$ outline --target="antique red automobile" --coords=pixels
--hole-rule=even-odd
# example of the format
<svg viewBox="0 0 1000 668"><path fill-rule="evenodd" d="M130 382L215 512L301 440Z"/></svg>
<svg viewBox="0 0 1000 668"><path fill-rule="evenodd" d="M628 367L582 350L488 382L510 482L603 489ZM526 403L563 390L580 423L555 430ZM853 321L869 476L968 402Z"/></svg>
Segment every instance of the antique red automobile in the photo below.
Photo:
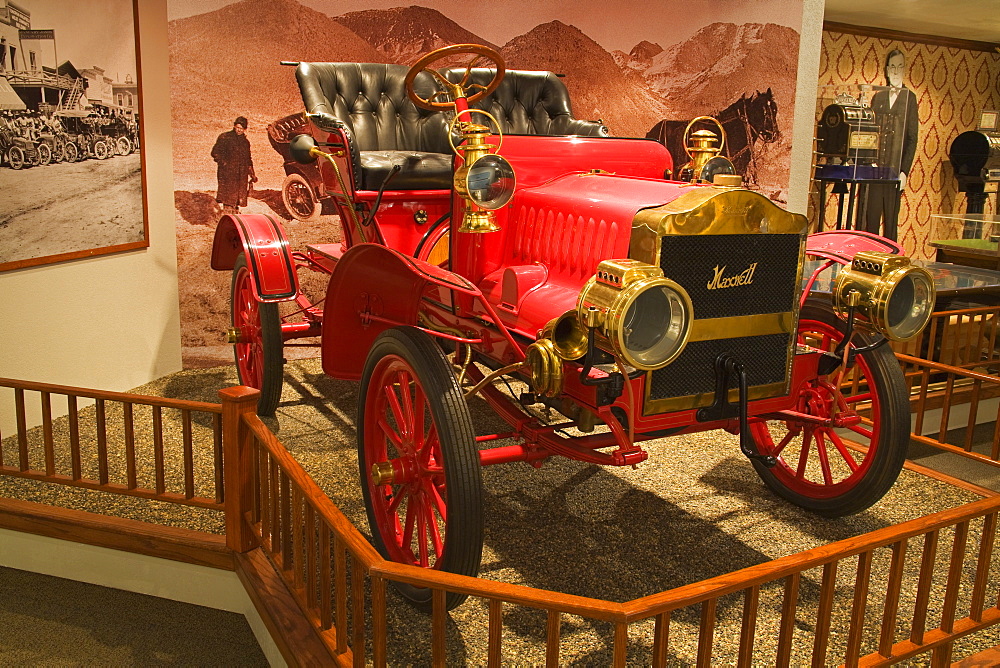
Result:
<svg viewBox="0 0 1000 668"><path fill-rule="evenodd" d="M286 170L311 202L336 208L344 240L291 251L280 221L265 215L225 215L217 226L212 268L232 271L232 330L240 382L260 389L259 413L274 413L282 388L283 343L320 335L324 373L360 382L357 431L360 478L374 544L388 560L476 576L483 546L481 466L520 461L538 465L553 454L609 466L640 465L648 456L643 443L666 436L719 428L740 434L740 447L769 489L793 503L829 517L859 512L879 500L893 484L903 463L909 432L908 390L887 341L916 337L929 319L935 291L928 273L912 265L893 242L866 233L836 232L807 236L807 220L736 184L674 182L671 154L654 140L613 138L601 123L572 118L565 87L552 72L506 71L498 53L479 45L458 45L431 52L412 66L344 63L298 63L296 73L306 109L302 117L281 119L288 144ZM506 433L475 434L466 401L478 394L511 426ZM302 293L297 272L302 269L330 275L325 300L313 304ZM831 295L811 296L812 280L830 266L839 269ZM468 66L435 71L430 65L455 55L469 57ZM418 604L429 605L429 591L401 584L402 593ZM283 300L297 304L290 315L278 315ZM465 597L449 595L449 608Z"/></svg>

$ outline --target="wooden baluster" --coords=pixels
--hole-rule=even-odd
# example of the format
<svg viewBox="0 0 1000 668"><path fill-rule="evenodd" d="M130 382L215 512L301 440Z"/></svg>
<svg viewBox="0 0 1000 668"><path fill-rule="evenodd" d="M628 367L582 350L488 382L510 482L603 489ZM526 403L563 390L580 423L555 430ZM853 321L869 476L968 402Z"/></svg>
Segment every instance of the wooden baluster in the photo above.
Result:
<svg viewBox="0 0 1000 668"><path fill-rule="evenodd" d="M938 530L933 530L924 535L924 543L915 601L910 640L917 645L922 644L926 628L927 608L933 579L939 533Z"/></svg>
<svg viewBox="0 0 1000 668"><path fill-rule="evenodd" d="M268 479L270 487L269 498L270 496L270 513L269 532L268 536L270 553L275 560L280 560L280 511L281 499L279 489L279 472L277 462L272 457L268 456Z"/></svg>
<svg viewBox="0 0 1000 668"><path fill-rule="evenodd" d="M503 602L498 599L489 599L489 614L487 668L500 668L502 660L502 638L503 616Z"/></svg>
<svg viewBox="0 0 1000 668"><path fill-rule="evenodd" d="M185 498L189 499L194 497L195 493L193 452L193 436L191 410L185 409L182 412L182 431L183 453L184 479Z"/></svg>
<svg viewBox="0 0 1000 668"><path fill-rule="evenodd" d="M299 488L295 487L292 491L292 516L291 523L292 543L291 560L294 571L293 582L294 587L301 590L304 586L305 579L303 555L303 528L304 520L302 506L302 496ZM305 605L308 609L308 600L305 600Z"/></svg>
<svg viewBox="0 0 1000 668"><path fill-rule="evenodd" d="M1000 460L1000 404L998 404L997 414L995 418L995 425L992 439L991 458L995 461Z"/></svg>
<svg viewBox="0 0 1000 668"><path fill-rule="evenodd" d="M961 584L961 580L968 534L969 521L965 520L955 525L954 539L942 613L940 629L949 635L954 629L954 620ZM943 666L950 664L953 642L948 642L934 648L931 659L932 665Z"/></svg>
<svg viewBox="0 0 1000 668"><path fill-rule="evenodd" d="M45 468L46 475L51 476L55 475L55 462L51 402L51 396L49 392L41 392L41 403Z"/></svg>
<svg viewBox="0 0 1000 668"><path fill-rule="evenodd" d="M98 470L99 482L104 485L108 484L109 480L109 470L107 444L107 435L106 404L104 399L97 399L95 405L97 446L98 460Z"/></svg>
<svg viewBox="0 0 1000 668"><path fill-rule="evenodd" d="M270 551L270 544L271 505L269 471L269 453L262 447L256 446L253 448L257 458L257 474L258 480L256 496L259 500L260 524L260 535L261 543Z"/></svg>
<svg viewBox="0 0 1000 668"><path fill-rule="evenodd" d="M701 615L698 639L698 644L697 665L703 667L707 667L711 665L712 653L717 602L717 598L713 598L701 603Z"/></svg>
<svg viewBox="0 0 1000 668"><path fill-rule="evenodd" d="M126 454L126 466L127 488L131 490L137 488L136 471L135 436L134 425L133 404L129 402L123 402L124 424L124 431Z"/></svg>
<svg viewBox="0 0 1000 668"><path fill-rule="evenodd" d="M980 394L982 389L982 381L978 378L973 381L973 387L969 409L968 421L963 448L967 452L972 452L974 433L976 427Z"/></svg>
<svg viewBox="0 0 1000 668"><path fill-rule="evenodd" d="M790 662L795 618L795 613L797 606L798 592L801 573L795 573L787 577L782 608L778 641L776 662L776 666L788 666Z"/></svg>
<svg viewBox="0 0 1000 668"><path fill-rule="evenodd" d="M67 395L67 408L69 424L69 430L71 465L71 476L74 481L79 481L82 477L82 464L80 446L79 417L77 399L76 395Z"/></svg>
<svg viewBox="0 0 1000 668"><path fill-rule="evenodd" d="M347 650L347 582L346 551L339 538L334 538L334 572L335 584L334 588L337 637L337 650L342 653Z"/></svg>
<svg viewBox="0 0 1000 668"><path fill-rule="evenodd" d="M549 609L547 615L546 644L546 664L549 668L553 668L559 665L561 612Z"/></svg>
<svg viewBox="0 0 1000 668"><path fill-rule="evenodd" d="M916 419L914 429L914 433L921 434L923 429L923 423L925 415L930 375L930 368L925 366L922 371L916 411Z"/></svg>
<svg viewBox="0 0 1000 668"><path fill-rule="evenodd" d="M212 413L213 427L214 450L215 490L215 502L220 503L225 503L224 463L222 429L222 414Z"/></svg>
<svg viewBox="0 0 1000 668"><path fill-rule="evenodd" d="M667 611L656 616L654 628L654 636L652 664L655 668L664 668L667 663L669 643L669 631L671 612Z"/></svg>
<svg viewBox="0 0 1000 668"><path fill-rule="evenodd" d="M162 407L155 405L152 409L153 439L154 469L154 480L155 490L157 494L164 494L166 490L165 485L165 474Z"/></svg>
<svg viewBox="0 0 1000 668"><path fill-rule="evenodd" d="M907 542L903 540L892 544L892 557L890 565L883 617L882 628L879 643L879 654L887 658L891 657L895 637L896 623Z"/></svg>
<svg viewBox="0 0 1000 668"><path fill-rule="evenodd" d="M737 665L741 668L746 668L752 665L753 653L756 631L757 618L759 603L759 586L755 585L744 590L744 600Z"/></svg>
<svg viewBox="0 0 1000 668"><path fill-rule="evenodd" d="M305 563L306 575L305 585L307 592L307 607L311 610L318 608L317 575L317 546L315 510L306 498L305 507L304 528L305 540L304 544L306 565Z"/></svg>
<svg viewBox="0 0 1000 668"><path fill-rule="evenodd" d="M330 529L325 520L321 519L319 523L319 550L318 554L319 572L319 601L321 629L325 631L333 626L331 601L332 595L332 580L331 565L332 559ZM337 648L339 652L345 651L339 644L340 633L337 633L338 643Z"/></svg>
<svg viewBox="0 0 1000 668"><path fill-rule="evenodd" d="M432 665L440 667L446 666L446 622L447 618L446 603L446 592L442 589L433 589L432 594Z"/></svg>
<svg viewBox="0 0 1000 668"><path fill-rule="evenodd" d="M870 582L872 560L873 554L871 550L858 555L857 571L845 657L846 668L854 668L859 665L860 650L864 629L867 600Z"/></svg>
<svg viewBox="0 0 1000 668"><path fill-rule="evenodd" d="M225 465L224 469L226 494L225 513L227 546L237 552L244 553L256 547L257 541L251 526L247 523L246 516L256 492L253 485L253 437L243 420L244 416L255 413L259 391L245 387L225 388L219 392L222 403L222 428Z"/></svg>
<svg viewBox="0 0 1000 668"><path fill-rule="evenodd" d="M813 650L812 664L814 668L821 668L826 665L826 657L828 646L833 602L836 591L836 580L837 562L831 562L824 565L820 595L817 612L817 618Z"/></svg>
<svg viewBox="0 0 1000 668"><path fill-rule="evenodd" d="M282 469L279 473L280 478L281 502L280 510L281 514L281 553L284 570L288 573L294 568L293 557L293 536L291 516L291 481Z"/></svg>
<svg viewBox="0 0 1000 668"><path fill-rule="evenodd" d="M627 664L628 638L628 623L618 622L615 626L613 646L613 665L616 668L624 668Z"/></svg>
<svg viewBox="0 0 1000 668"><path fill-rule="evenodd" d="M378 668L386 665L387 657L386 638L387 634L386 611L386 581L380 577L372 576L371 580L372 614L372 619L373 667Z"/></svg>
<svg viewBox="0 0 1000 668"><path fill-rule="evenodd" d="M941 418L937 440L943 443L947 441L947 433L950 416L950 411L952 403L952 397L954 389L955 377L954 373L948 373L945 387L945 391L941 408Z"/></svg>
<svg viewBox="0 0 1000 668"><path fill-rule="evenodd" d="M352 616L352 629L353 633L352 646L354 665L358 668L364 668L366 664L365 631L366 626L365 613L365 601L364 568L360 561L352 556L351 561Z"/></svg>
<svg viewBox="0 0 1000 668"><path fill-rule="evenodd" d="M985 603L985 595L991 567L994 544L996 533L998 514L995 512L985 516L980 541L980 546L976 562L976 575L971 596L969 617L976 622L981 622Z"/></svg>
<svg viewBox="0 0 1000 668"><path fill-rule="evenodd" d="M28 451L24 390L19 388L15 390L15 406L19 459L18 467L20 471L27 471L30 467Z"/></svg>

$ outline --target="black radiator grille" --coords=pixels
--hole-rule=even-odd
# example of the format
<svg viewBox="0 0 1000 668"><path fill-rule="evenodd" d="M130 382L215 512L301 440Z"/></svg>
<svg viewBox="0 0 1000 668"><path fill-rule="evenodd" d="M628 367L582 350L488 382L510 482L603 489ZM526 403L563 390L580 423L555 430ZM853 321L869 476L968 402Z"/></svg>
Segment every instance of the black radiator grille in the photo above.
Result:
<svg viewBox="0 0 1000 668"><path fill-rule="evenodd" d="M671 364L661 369L650 372L650 399L655 400L713 392L715 388L714 360L724 351L732 354L743 363L746 370L750 387L760 385L784 382L790 348L792 334L772 334L735 338L692 342L688 344L679 358Z"/></svg>
<svg viewBox="0 0 1000 668"><path fill-rule="evenodd" d="M662 237L660 263L666 277L673 279L684 287L692 299L695 317L699 319L794 311L796 297L799 254L802 236L797 234L741 234L737 235L668 235ZM732 286L709 288L717 274L724 281L731 278ZM742 284L737 284L740 273L751 280Z"/></svg>

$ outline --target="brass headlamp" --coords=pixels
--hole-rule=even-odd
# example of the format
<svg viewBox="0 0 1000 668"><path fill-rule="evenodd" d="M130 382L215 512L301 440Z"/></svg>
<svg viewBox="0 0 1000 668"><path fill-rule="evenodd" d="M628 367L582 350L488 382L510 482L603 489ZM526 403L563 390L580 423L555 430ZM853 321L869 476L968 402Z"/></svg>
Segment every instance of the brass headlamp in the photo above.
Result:
<svg viewBox="0 0 1000 668"><path fill-rule="evenodd" d="M687 343L693 318L693 307L690 297L682 286L664 276L660 268L633 259L602 260L594 277L589 280L580 293L577 305L577 319L584 326L595 330L598 346L615 355L634 368L642 370L655 370L668 364L679 355Z"/></svg>
<svg viewBox="0 0 1000 668"><path fill-rule="evenodd" d="M892 340L905 341L915 338L927 324L933 310L936 293L932 278L927 270L912 265L909 257L877 252L864 251L856 254L851 264L840 268L834 286L834 307L840 317L845 317L852 298L852 293L857 293L855 311L855 316L859 321Z"/></svg>
<svg viewBox="0 0 1000 668"><path fill-rule="evenodd" d="M494 232L500 229L495 223L491 212L506 205L514 194L515 178L513 169L507 160L496 153L491 153L492 148L499 150L499 146L487 143L485 139L493 133L487 126L459 120L463 114L473 112L483 114L497 122L489 113L470 109L455 116L450 131L457 125L465 142L459 146L451 145L455 152L463 158L463 164L455 172L453 182L455 190L464 199L465 209L459 232L474 233ZM452 134L449 130L449 142Z"/></svg>

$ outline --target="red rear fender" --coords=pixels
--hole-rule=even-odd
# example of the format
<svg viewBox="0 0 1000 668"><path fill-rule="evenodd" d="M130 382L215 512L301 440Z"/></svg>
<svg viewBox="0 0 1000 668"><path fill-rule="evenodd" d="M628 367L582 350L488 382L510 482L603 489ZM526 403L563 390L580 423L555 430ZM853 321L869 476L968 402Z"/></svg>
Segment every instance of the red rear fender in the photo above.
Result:
<svg viewBox="0 0 1000 668"><path fill-rule="evenodd" d="M269 302L287 301L295 298L299 289L298 279L286 236L280 222L271 216L257 214L231 215L222 216L217 226L212 249L211 267L216 270L232 270L239 253L245 253L254 279L253 284L255 295L260 301Z"/></svg>
<svg viewBox="0 0 1000 668"><path fill-rule="evenodd" d="M425 297L436 302L446 300L448 292L482 296L475 286L460 276L429 263L377 244L359 244L348 249L338 263L329 283L325 301L322 331L322 361L324 371L332 377L355 380L359 379L369 351L378 335L394 326L418 324L418 313Z"/></svg>

